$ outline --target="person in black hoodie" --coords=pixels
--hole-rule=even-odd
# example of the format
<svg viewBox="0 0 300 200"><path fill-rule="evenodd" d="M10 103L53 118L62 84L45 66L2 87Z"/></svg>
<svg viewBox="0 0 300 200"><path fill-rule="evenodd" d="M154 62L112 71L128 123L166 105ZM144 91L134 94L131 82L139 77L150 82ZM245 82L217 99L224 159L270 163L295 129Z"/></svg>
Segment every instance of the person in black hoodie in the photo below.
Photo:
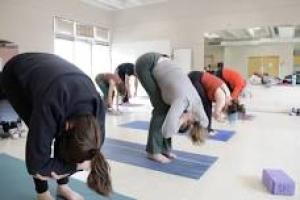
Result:
<svg viewBox="0 0 300 200"><path fill-rule="evenodd" d="M26 124L29 129L26 145L26 164L29 174L33 176L35 187L37 194L37 199L42 200L48 200L52 198L48 190L47 180L51 178L57 179L58 187L58 194L69 200L70 199L82 200L84 198L76 193L67 185L70 175L79 170L91 170L87 183L90 188L103 195L109 195L112 190L109 166L106 160L100 151L102 145L105 137L105 111L103 102L94 85L90 78L86 75L74 65L55 55L43 53L25 53L13 57L4 67L2 77L2 85L8 99L16 111ZM54 153L51 152L51 146L54 141Z"/></svg>

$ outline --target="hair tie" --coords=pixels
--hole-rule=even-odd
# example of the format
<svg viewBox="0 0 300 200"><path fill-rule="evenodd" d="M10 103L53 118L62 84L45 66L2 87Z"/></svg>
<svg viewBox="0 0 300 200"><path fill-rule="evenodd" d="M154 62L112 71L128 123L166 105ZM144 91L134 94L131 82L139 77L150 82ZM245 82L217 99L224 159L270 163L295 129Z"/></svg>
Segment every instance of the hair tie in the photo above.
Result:
<svg viewBox="0 0 300 200"><path fill-rule="evenodd" d="M96 156L99 150L100 149L92 149L91 148L90 153L92 157Z"/></svg>

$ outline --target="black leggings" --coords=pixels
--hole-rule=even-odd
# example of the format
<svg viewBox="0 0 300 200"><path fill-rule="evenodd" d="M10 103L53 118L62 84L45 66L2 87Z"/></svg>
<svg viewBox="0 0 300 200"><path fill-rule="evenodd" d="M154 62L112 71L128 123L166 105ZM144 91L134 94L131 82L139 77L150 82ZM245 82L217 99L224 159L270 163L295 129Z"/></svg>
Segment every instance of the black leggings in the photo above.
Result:
<svg viewBox="0 0 300 200"><path fill-rule="evenodd" d="M0 124L2 125L3 129L4 132L7 133L8 133L9 130L15 128L19 127L18 126L19 121L18 123L18 121L12 121L10 122L1 122Z"/></svg>
<svg viewBox="0 0 300 200"><path fill-rule="evenodd" d="M12 106L21 118L25 123L28 127L28 125L30 121L32 110L32 105L30 99L22 87L19 83L19 80L15 77L13 72L14 68L14 67L8 64L4 67L3 72L3 74L1 82L1 84L6 95L7 95L7 99L8 99ZM35 188L37 193L42 193L48 190L48 186L47 181L43 181L35 178L33 178L35 184ZM58 184L64 184L68 183L69 178L67 177L57 181Z"/></svg>
<svg viewBox="0 0 300 200"><path fill-rule="evenodd" d="M48 183L49 182L45 181L35 178L33 178L34 183L35 185L35 189L37 193L42 193L47 191L48 189ZM61 185L66 184L69 182L69 177L68 177L61 179L57 180L57 184Z"/></svg>
<svg viewBox="0 0 300 200"><path fill-rule="evenodd" d="M208 131L212 131L213 129L211 128L212 120L212 101L209 100L207 96L207 93L200 82L202 78L203 72L197 71L193 71L188 74L188 75L192 83L196 89L201 99L202 103L204 107L204 109L209 121L208 127Z"/></svg>

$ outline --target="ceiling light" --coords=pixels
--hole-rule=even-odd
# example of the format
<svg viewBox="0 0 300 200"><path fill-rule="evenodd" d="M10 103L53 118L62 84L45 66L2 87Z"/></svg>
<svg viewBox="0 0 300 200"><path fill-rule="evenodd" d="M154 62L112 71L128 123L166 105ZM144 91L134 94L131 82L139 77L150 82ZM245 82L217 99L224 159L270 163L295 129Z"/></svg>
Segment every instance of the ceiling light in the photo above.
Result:
<svg viewBox="0 0 300 200"><path fill-rule="evenodd" d="M214 33L204 33L204 37L209 39L213 39L220 38L220 36L218 34Z"/></svg>

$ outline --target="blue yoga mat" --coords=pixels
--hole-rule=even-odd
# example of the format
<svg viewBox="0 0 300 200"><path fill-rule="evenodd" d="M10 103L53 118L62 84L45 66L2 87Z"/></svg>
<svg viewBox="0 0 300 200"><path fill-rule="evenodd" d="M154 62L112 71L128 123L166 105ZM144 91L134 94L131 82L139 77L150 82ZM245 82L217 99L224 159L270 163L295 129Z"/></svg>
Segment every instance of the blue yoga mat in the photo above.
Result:
<svg viewBox="0 0 300 200"><path fill-rule="evenodd" d="M7 100L1 100L0 103L0 121L16 121L18 119L18 115L17 114L11 105Z"/></svg>
<svg viewBox="0 0 300 200"><path fill-rule="evenodd" d="M126 123L119 125L122 127L134 129L143 130L148 130L149 128L150 122L148 121L131 121L133 122Z"/></svg>
<svg viewBox="0 0 300 200"><path fill-rule="evenodd" d="M213 136L209 136L209 140L210 139L218 141L221 141L225 142L229 140L235 133L234 131L226 130L215 130L216 132Z"/></svg>
<svg viewBox="0 0 300 200"><path fill-rule="evenodd" d="M122 103L124 104L120 104L120 106L129 107L137 107L146 106L144 104L132 103Z"/></svg>
<svg viewBox="0 0 300 200"><path fill-rule="evenodd" d="M7 200L27 200L36 198L36 194L34 190L34 185L31 176L29 176L26 170L24 162L18 159L12 157L5 154L0 154L0 199ZM83 195L86 200L133 200L133 198L128 197L115 193L109 198L104 197L97 194L89 189L86 184L78 180L70 179L70 186L76 191ZM56 185L55 181L49 181L49 185L51 194L55 197L55 191ZM57 200L61 200L62 199L57 197Z"/></svg>
<svg viewBox="0 0 300 200"><path fill-rule="evenodd" d="M177 159L170 163L166 164L161 164L148 159L146 153L144 145L114 139L106 138L103 149L104 154L108 159L123 163L129 164L170 174L186 177L186 178L199 179L209 168L217 159L217 157L210 156L191 153L180 151L172 151L177 155Z"/></svg>
<svg viewBox="0 0 300 200"><path fill-rule="evenodd" d="M235 133L234 131L226 130L215 130L216 132L217 133L213 136L208 137L213 140L221 141L225 142L229 140L234 134ZM131 121L133 122L126 123L119 125L122 127L134 129L143 130L148 130L149 128L149 122L147 121Z"/></svg>

